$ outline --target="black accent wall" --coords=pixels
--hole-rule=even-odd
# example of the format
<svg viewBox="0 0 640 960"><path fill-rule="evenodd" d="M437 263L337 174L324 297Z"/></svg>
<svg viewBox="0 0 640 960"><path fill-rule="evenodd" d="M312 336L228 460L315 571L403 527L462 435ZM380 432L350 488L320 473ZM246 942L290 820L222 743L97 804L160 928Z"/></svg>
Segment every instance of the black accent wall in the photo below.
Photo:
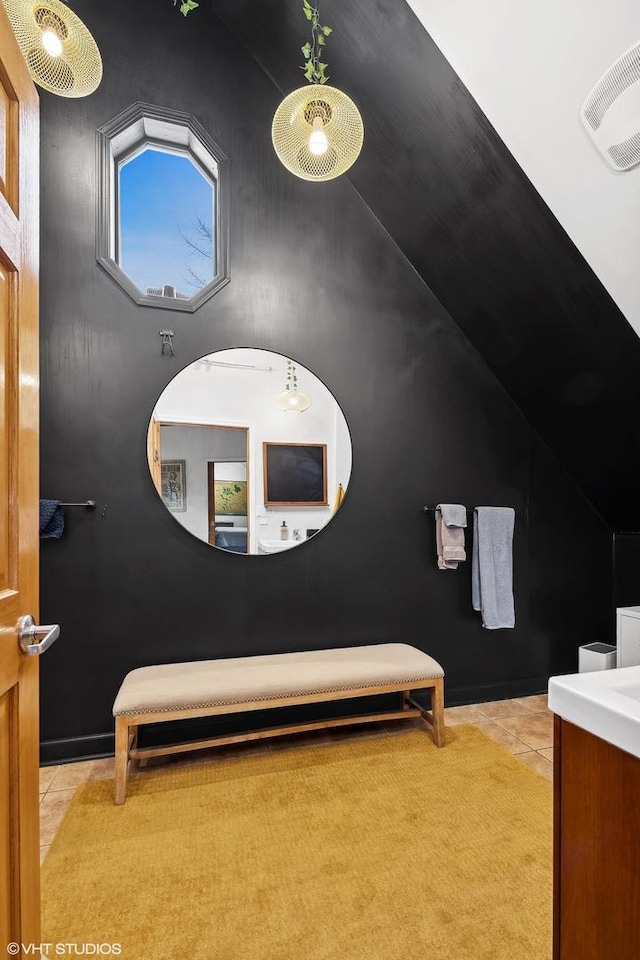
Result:
<svg viewBox="0 0 640 960"><path fill-rule="evenodd" d="M612 549L609 529L346 177L326 184L308 184L286 173L272 151L269 126L281 94L245 49L208 8L201 8L184 21L169 4L114 2L83 12L104 56L105 78L95 96L77 102L42 94L42 496L69 501L96 499L96 512L67 511L64 538L42 543L42 622L61 622L62 637L42 662L42 734L44 759L65 759L110 751L112 702L125 672L139 665L401 640L435 655L446 669L449 703L540 691L550 674L576 669L578 644L612 637ZM326 530L295 551L268 557L244 557L218 551L189 536L166 510L153 489L146 462L146 428L156 397L179 369L201 355L230 346L261 346L295 358L324 380L341 404L353 436L353 472L344 505ZM95 262L95 130L137 99L192 112L230 158L230 283L192 316L136 306ZM454 573L436 570L433 521L421 507L441 501L514 505L516 630L484 631L470 601L470 562ZM176 358L161 357L159 332L171 316ZM455 273L442 272L440 299L457 296ZM521 201L505 192L505 209ZM504 279L513 267L505 248ZM405 184L408 202L415 185Z"/></svg>
<svg viewBox="0 0 640 960"><path fill-rule="evenodd" d="M366 133L364 153L346 175L530 421L613 530L640 529L640 377L640 340L525 175L405 0L349 0L322 0L322 20L333 26L326 53L331 83L345 90L362 109ZM285 93L302 84L298 52L308 30L298 0L212 0L216 10L244 42ZM571 190L571 173L562 169L561 145L557 145L559 172Z"/></svg>
<svg viewBox="0 0 640 960"><path fill-rule="evenodd" d="M614 539L615 607L640 605L640 532L626 532L624 533L616 533Z"/></svg>

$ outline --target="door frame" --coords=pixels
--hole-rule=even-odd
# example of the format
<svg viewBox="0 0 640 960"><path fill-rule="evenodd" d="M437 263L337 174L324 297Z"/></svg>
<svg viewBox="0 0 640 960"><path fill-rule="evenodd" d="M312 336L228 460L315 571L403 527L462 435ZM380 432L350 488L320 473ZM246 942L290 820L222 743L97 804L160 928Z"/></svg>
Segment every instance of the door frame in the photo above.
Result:
<svg viewBox="0 0 640 960"><path fill-rule="evenodd" d="M256 481L255 466L251 457L251 439L253 435L254 425L250 423L230 422L205 420L191 417L187 418L165 416L158 418L153 418L150 424L149 431L157 431L157 449L158 453L157 462L161 462L161 426L190 426L214 428L228 430L244 430L246 435L246 471L248 487L247 510L247 556L253 552L255 534L251 520L255 513ZM152 465L156 463L156 458L149 455L149 441L148 444L148 457L154 483L156 484ZM207 492L209 487L208 470L207 466ZM207 540L210 534L207 530Z"/></svg>

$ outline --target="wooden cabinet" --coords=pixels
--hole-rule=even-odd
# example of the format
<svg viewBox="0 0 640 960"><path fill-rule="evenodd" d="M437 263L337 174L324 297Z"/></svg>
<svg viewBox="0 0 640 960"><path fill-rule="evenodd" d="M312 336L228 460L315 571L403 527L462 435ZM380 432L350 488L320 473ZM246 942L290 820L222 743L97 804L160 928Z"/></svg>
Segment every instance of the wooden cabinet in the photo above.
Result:
<svg viewBox="0 0 640 960"><path fill-rule="evenodd" d="M554 960L638 960L640 956L640 759L556 716L554 746Z"/></svg>

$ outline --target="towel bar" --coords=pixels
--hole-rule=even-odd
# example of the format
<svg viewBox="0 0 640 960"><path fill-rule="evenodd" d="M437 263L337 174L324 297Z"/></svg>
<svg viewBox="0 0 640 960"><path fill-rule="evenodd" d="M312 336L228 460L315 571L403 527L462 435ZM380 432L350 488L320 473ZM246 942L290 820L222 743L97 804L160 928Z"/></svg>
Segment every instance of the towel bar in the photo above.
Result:
<svg viewBox="0 0 640 960"><path fill-rule="evenodd" d="M84 507L89 510L93 510L96 506L96 502L93 500L89 500L79 503L67 503L61 502L59 506L66 507Z"/></svg>

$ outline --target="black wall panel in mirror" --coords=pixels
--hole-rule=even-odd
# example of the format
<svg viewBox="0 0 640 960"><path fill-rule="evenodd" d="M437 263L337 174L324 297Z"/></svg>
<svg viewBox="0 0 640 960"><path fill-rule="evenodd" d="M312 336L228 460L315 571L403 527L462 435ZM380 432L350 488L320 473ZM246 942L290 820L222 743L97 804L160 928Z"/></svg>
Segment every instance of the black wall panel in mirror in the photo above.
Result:
<svg viewBox="0 0 640 960"><path fill-rule="evenodd" d="M270 507L279 506L327 506L327 444L298 443L263 443L263 466L265 503Z"/></svg>

